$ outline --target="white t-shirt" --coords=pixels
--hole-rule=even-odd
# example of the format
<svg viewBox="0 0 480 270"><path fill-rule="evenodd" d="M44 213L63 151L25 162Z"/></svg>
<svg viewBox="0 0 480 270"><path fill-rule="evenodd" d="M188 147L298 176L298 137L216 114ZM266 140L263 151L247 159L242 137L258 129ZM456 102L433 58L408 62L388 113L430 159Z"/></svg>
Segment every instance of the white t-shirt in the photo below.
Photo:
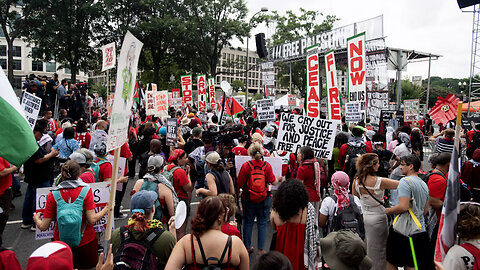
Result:
<svg viewBox="0 0 480 270"><path fill-rule="evenodd" d="M459 245L455 245L449 250L444 260L443 265L445 269L466 270L472 270L475 262L474 256L465 249ZM473 245L480 250L480 239L471 240L465 242Z"/></svg>
<svg viewBox="0 0 480 270"><path fill-rule="evenodd" d="M396 146L393 152L397 157L401 158L405 156L407 156L411 154L411 150L407 148L405 144L403 143L397 146ZM400 176L402 175L401 170L399 165L398 167L393 170L391 174L398 176Z"/></svg>
<svg viewBox="0 0 480 270"><path fill-rule="evenodd" d="M337 203L329 196L330 197L327 197L323 200L319 211L321 215L330 216L334 215L335 211L337 207ZM352 196L354 197L354 201L355 203L358 207L361 213L362 213L362 209L360 200L357 196L353 195Z"/></svg>

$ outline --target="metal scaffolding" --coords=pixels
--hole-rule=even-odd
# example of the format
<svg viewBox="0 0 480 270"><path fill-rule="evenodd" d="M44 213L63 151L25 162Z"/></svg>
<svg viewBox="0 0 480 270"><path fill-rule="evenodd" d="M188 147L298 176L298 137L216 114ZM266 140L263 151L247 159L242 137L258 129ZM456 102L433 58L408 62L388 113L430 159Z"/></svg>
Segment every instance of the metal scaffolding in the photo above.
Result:
<svg viewBox="0 0 480 270"><path fill-rule="evenodd" d="M470 104L472 99L476 99L480 98L480 35L479 37L480 29L480 4L475 4L473 13L472 40L471 54L470 77L469 82L468 105L468 111L467 115L470 116Z"/></svg>

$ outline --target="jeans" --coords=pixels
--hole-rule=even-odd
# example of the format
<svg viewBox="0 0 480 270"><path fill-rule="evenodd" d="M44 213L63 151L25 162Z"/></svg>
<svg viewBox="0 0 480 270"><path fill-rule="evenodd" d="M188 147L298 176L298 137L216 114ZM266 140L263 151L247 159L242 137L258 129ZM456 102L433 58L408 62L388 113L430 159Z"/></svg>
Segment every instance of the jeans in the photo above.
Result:
<svg viewBox="0 0 480 270"><path fill-rule="evenodd" d="M20 181L19 181L17 176L13 173L12 174L12 186L11 186L13 194L16 195L20 192L21 188L21 186Z"/></svg>
<svg viewBox="0 0 480 270"><path fill-rule="evenodd" d="M36 184L28 184L26 192L25 197L24 203L22 211L22 216L23 224L28 225L33 225L33 213L35 212L36 208L36 189L39 188L48 187L50 186L50 182L49 180L42 183Z"/></svg>
<svg viewBox="0 0 480 270"><path fill-rule="evenodd" d="M251 248L251 241L253 225L255 217L257 218L258 240L258 249L265 249L267 225L270 216L270 212L272 201L272 197L268 196L263 202L259 203L254 203L247 200L249 199L242 199L243 211L244 214L243 219L243 240L246 248Z"/></svg>
<svg viewBox="0 0 480 270"><path fill-rule="evenodd" d="M7 223L10 211L10 208L13 197L12 191L9 187L0 197L0 206L2 210L2 213L0 213L0 247L3 244L2 237L5 227Z"/></svg>

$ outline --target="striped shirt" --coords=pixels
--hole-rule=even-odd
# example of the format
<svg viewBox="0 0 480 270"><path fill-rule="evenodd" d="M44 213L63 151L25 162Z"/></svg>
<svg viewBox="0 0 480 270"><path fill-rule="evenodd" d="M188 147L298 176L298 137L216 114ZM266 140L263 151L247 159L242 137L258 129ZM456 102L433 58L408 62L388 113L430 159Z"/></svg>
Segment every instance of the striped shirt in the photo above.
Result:
<svg viewBox="0 0 480 270"><path fill-rule="evenodd" d="M439 138L435 139L435 151L436 153L440 153L445 152L452 153L454 148L454 139L444 138Z"/></svg>

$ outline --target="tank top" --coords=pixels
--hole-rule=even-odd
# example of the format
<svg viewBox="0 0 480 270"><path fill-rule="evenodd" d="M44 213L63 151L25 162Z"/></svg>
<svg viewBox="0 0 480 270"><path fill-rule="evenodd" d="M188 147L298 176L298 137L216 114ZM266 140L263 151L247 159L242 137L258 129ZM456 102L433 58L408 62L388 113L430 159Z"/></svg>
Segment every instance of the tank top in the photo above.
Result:
<svg viewBox="0 0 480 270"><path fill-rule="evenodd" d="M282 225L277 227L277 236L275 246L275 250L285 255L290 261L292 265L294 270L306 269L304 265L304 244L305 238L306 224L302 224L300 220L300 223L296 223L288 222ZM303 209L301 216L303 219Z"/></svg>
<svg viewBox="0 0 480 270"><path fill-rule="evenodd" d="M357 192L360 196L362 207L362 212L365 214L371 213L372 214L385 214L385 209L383 205L379 204L370 194L366 194L360 193L360 187L363 187L359 182L357 178L355 188ZM381 181L381 177L377 177L377 181L373 187L365 186L375 198L383 202L384 190L380 189Z"/></svg>
<svg viewBox="0 0 480 270"><path fill-rule="evenodd" d="M200 264L196 262L195 251L193 240L194 236L191 233L191 243L192 263L185 266L189 270L197 270L208 269L207 266L215 266L221 269L233 270L238 268L230 265L231 261L232 245L232 239L229 235L227 242L223 251L221 255L220 259L213 257L206 258L202 243L201 244L200 238L196 237L202 258L204 263ZM219 262L216 264L208 264L208 260L216 260ZM221 263L226 255L228 250L228 259L226 263Z"/></svg>

